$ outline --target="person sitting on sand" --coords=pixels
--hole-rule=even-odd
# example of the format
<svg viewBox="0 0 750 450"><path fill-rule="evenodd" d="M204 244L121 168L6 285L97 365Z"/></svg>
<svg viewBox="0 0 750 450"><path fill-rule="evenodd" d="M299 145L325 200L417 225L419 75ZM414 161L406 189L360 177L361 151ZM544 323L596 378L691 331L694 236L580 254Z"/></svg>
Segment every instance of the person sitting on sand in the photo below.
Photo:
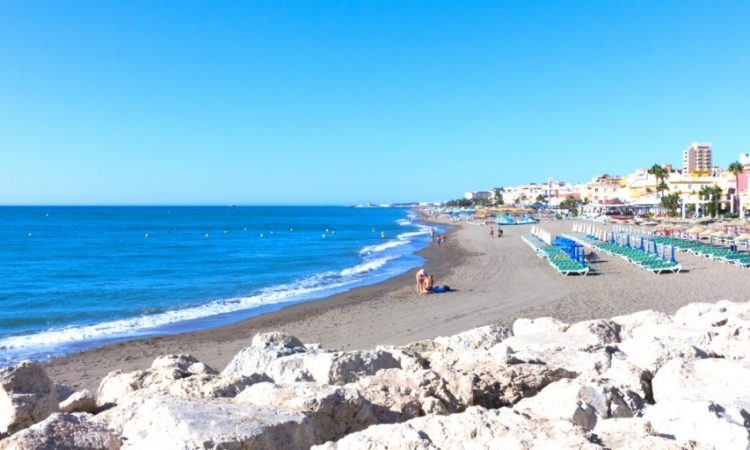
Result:
<svg viewBox="0 0 750 450"><path fill-rule="evenodd" d="M425 282L427 275L426 271L423 269L421 269L417 272L416 277L416 288L418 293L420 294L424 293L424 287L426 283Z"/></svg>
<svg viewBox="0 0 750 450"><path fill-rule="evenodd" d="M424 290L425 293L428 293L432 291L434 284L434 278L432 275L428 275L425 280L424 283L425 283Z"/></svg>

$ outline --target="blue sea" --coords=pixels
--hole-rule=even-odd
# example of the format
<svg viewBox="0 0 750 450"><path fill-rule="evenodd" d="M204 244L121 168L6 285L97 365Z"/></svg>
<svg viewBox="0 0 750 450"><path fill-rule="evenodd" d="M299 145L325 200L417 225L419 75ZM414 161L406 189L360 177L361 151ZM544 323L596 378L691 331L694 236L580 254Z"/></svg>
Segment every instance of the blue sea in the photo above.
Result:
<svg viewBox="0 0 750 450"><path fill-rule="evenodd" d="M423 264L423 260L414 253L429 244L429 227L418 223L409 210L389 208L303 207L238 207L0 207L0 365L8 365L23 359L41 360L127 339L195 330L224 325L303 301L308 301L387 279Z"/></svg>

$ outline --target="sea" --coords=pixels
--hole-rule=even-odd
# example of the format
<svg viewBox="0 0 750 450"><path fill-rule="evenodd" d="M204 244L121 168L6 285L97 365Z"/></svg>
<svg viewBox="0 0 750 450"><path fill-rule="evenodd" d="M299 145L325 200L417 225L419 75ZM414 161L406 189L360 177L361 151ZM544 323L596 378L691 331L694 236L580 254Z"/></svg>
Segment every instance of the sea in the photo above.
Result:
<svg viewBox="0 0 750 450"><path fill-rule="evenodd" d="M217 327L276 310L300 302L310 301L394 277L421 265L425 261L415 253L430 244L429 226L419 223L415 214L408 209L286 206L172 207L38 207L0 207L0 365L11 365L25 359L44 360L119 341Z"/></svg>

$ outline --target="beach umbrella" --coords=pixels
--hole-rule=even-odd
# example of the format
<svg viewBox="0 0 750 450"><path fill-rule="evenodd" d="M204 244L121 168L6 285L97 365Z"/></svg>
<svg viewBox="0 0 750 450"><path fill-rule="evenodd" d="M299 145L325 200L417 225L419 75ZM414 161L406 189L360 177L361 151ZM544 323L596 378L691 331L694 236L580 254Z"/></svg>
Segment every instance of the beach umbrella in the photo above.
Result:
<svg viewBox="0 0 750 450"><path fill-rule="evenodd" d="M641 236L640 241L640 250L644 251L644 240L643 236Z"/></svg>
<svg viewBox="0 0 750 450"><path fill-rule="evenodd" d="M675 247L673 246L671 246L671 263L676 264L675 253Z"/></svg>

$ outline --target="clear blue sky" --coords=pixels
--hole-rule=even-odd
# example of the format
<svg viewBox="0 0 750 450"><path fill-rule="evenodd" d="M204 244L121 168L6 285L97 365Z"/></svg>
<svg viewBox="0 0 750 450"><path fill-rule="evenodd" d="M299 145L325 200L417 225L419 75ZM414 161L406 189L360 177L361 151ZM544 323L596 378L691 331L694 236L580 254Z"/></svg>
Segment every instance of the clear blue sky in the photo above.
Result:
<svg viewBox="0 0 750 450"><path fill-rule="evenodd" d="M176 1L0 2L0 204L321 204L458 198L466 190L555 178L579 182L604 172L622 173L658 162L680 163L682 149L693 141L712 141L716 162L725 165L750 149L750 2L701 1L473 2L388 1L346 2L312 1Z"/></svg>

